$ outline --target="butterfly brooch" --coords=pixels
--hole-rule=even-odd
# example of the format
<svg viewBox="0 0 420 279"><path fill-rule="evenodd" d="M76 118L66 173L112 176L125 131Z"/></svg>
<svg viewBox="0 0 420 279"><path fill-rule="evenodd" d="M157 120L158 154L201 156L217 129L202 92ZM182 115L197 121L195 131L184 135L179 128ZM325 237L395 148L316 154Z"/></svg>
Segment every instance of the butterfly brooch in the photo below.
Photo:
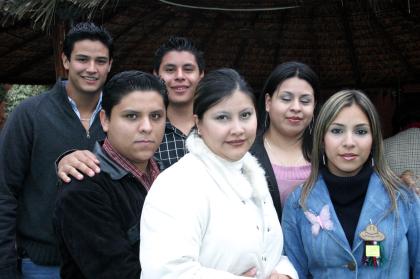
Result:
<svg viewBox="0 0 420 279"><path fill-rule="evenodd" d="M321 228L325 230L332 230L333 228L333 224L331 220L330 213L328 205L324 205L321 210L318 216L311 212L307 211L303 212L312 225L311 230L313 235L317 236L318 235Z"/></svg>

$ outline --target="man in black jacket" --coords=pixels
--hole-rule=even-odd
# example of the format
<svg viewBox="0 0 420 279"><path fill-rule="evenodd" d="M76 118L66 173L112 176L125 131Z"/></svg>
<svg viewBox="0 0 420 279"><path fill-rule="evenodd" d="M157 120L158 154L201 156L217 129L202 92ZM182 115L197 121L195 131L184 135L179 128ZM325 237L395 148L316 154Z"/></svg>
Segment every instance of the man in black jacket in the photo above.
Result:
<svg viewBox="0 0 420 279"><path fill-rule="evenodd" d="M139 225L144 200L154 180L159 173L159 168L153 157L163 138L166 114L165 109L167 96L165 86L158 78L150 74L138 71L128 71L117 74L105 85L102 102L103 109L100 113L101 123L107 135L105 141L96 144L94 152L100 163L101 172L92 177L88 177L81 181L73 180L69 185L62 185L57 200L54 219L62 261L61 274L62 278L116 278L123 279L140 278L139 245L140 230Z"/></svg>
<svg viewBox="0 0 420 279"><path fill-rule="evenodd" d="M57 192L57 180L54 162L60 154L70 149L92 149L96 141L105 137L97 115L100 110L101 91L111 67L113 44L110 34L103 28L90 23L78 23L68 33L64 42L62 58L63 64L68 73L68 81L58 81L52 89L42 95L27 99L12 112L0 136L0 278L15 278L19 277L18 264L18 257L21 261L23 278L59 278L59 255L52 224L52 215Z"/></svg>

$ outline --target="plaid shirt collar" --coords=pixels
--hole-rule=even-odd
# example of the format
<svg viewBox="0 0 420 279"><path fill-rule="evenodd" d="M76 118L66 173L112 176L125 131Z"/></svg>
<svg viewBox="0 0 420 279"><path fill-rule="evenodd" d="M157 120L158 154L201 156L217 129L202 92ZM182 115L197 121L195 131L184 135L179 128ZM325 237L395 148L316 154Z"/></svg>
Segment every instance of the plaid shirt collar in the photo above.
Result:
<svg viewBox="0 0 420 279"><path fill-rule="evenodd" d="M113 160L120 166L125 170L133 174L136 179L145 187L147 191L149 191L153 182L156 178L160 172L158 165L153 158L150 159L147 166L148 172L143 172L140 170L124 157L119 154L112 146L107 137L102 146L103 149L107 154Z"/></svg>

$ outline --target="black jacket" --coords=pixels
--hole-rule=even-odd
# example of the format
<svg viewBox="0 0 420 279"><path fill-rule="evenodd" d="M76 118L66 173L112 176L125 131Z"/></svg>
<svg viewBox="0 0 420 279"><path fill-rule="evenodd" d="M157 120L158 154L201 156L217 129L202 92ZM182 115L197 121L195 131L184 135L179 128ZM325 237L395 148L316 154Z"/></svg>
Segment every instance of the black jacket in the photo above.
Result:
<svg viewBox="0 0 420 279"><path fill-rule="evenodd" d="M76 114L72 109L63 83L59 80L52 89L38 96L30 98L22 102L10 115L0 135L0 278L17 278L17 255L16 248L25 250L31 260L40 265L59 265L59 256L52 224L52 215L57 192L57 178L54 161L64 152L71 149L92 149L96 141L105 138L98 115L87 133Z"/></svg>
<svg viewBox="0 0 420 279"><path fill-rule="evenodd" d="M276 179L272 166L267 153L264 146L263 141L263 135L258 135L252 147L251 148L250 153L254 155L258 160L262 167L265 171L267 182L269 189L279 220L281 222L282 210L280 195Z"/></svg>
<svg viewBox="0 0 420 279"><path fill-rule="evenodd" d="M101 172L91 178L87 178L82 181L73 180L70 184L61 186L59 192L54 213L54 221L62 260L61 273L61 278L117 278L122 279L127 278L140 278L139 245L140 230L139 223L144 201L147 191L133 175L123 169L105 154L98 143L94 152L100 162Z"/></svg>

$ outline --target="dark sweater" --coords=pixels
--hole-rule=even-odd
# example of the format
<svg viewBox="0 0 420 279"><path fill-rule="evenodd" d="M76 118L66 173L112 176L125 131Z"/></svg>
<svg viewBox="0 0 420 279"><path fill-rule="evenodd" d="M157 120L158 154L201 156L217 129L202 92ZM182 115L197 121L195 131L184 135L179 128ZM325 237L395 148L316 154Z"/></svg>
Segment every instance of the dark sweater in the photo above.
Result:
<svg viewBox="0 0 420 279"><path fill-rule="evenodd" d="M104 133L97 116L87 133L71 106L63 83L59 81L52 89L38 96L30 98L18 106L9 117L0 137L0 278L16 278L16 240L19 249L24 249L31 260L38 264L45 265L59 265L59 256L52 224L52 214L57 191L57 179L54 161L63 153L70 149L92 149L96 140L104 139Z"/></svg>
<svg viewBox="0 0 420 279"><path fill-rule="evenodd" d="M364 202L370 179L373 169L369 164L365 164L365 166L361 169L357 175L350 177L340 177L333 174L326 168L321 168L321 172L328 189L335 211L349 243L350 247L352 247L355 232Z"/></svg>
<svg viewBox="0 0 420 279"><path fill-rule="evenodd" d="M101 172L93 177L80 181L74 180L68 185L61 186L57 200L54 218L54 224L56 229L62 261L61 272L61 277L70 279L93 278L109 278L128 279L140 277L139 247L140 230L139 225L144 200L148 192L134 176L123 169L104 153L98 143L94 150L101 166Z"/></svg>
<svg viewBox="0 0 420 279"><path fill-rule="evenodd" d="M263 142L263 134L261 134L256 137L256 139L254 143L250 150L251 154L256 157L261 166L264 170L270 194L272 198L274 206L276 210L279 221L281 222L282 210L281 200L276 178L269 158Z"/></svg>

